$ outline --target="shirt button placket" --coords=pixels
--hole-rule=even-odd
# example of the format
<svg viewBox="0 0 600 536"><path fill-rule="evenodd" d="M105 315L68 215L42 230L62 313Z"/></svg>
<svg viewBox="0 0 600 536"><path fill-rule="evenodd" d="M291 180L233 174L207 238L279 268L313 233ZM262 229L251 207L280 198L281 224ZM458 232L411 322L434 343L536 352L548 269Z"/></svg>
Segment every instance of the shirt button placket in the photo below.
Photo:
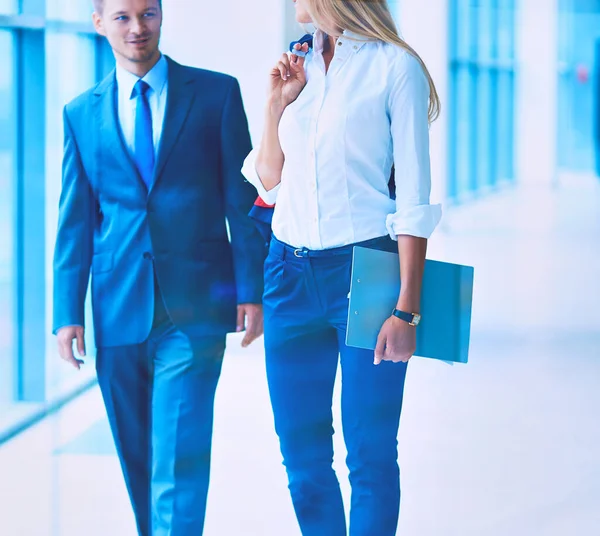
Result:
<svg viewBox="0 0 600 536"><path fill-rule="evenodd" d="M321 87L321 98L313 125L312 147L311 151L313 175L311 178L312 180L313 204L313 216L310 223L311 233L311 242L314 244L321 244L320 230L318 223L319 207L318 188L317 184L318 176L318 169L316 145L317 143L320 117L326 96L327 90L327 75L324 74Z"/></svg>

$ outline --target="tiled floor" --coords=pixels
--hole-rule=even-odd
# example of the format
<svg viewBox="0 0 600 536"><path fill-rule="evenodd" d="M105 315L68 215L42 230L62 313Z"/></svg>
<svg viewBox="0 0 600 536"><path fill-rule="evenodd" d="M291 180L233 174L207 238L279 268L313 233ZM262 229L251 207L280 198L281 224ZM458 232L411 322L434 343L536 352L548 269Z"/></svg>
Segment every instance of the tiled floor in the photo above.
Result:
<svg viewBox="0 0 600 536"><path fill-rule="evenodd" d="M476 275L471 361L467 366L449 366L429 360L415 359L410 366L400 438L403 496L399 536L600 536L600 306L600 284L600 184L592 182L574 183L567 181L556 190L522 189L461 209L447 212L444 225L430 243L429 257L475 265ZM0 534L14 536L127 536L136 534L98 391L94 389L45 422L0 448ZM291 536L298 535L271 422L260 345L246 351L239 348L239 336L232 336L217 396L213 467L206 536ZM348 498L342 434L336 434L336 466Z"/></svg>

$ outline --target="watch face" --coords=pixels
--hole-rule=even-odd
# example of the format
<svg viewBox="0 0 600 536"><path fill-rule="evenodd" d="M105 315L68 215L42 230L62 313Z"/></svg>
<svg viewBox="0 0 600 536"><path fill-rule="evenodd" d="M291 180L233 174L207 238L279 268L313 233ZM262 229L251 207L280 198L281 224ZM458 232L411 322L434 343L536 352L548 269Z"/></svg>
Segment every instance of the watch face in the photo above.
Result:
<svg viewBox="0 0 600 536"><path fill-rule="evenodd" d="M417 314L414 314L413 317L413 322L412 322L415 326L419 325L421 319L421 315Z"/></svg>

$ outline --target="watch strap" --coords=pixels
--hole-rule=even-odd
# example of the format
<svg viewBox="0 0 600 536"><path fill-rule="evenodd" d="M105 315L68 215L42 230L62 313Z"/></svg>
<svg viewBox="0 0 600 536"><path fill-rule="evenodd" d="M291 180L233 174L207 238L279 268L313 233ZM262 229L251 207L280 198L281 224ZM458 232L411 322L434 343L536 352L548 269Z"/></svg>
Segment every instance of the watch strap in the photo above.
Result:
<svg viewBox="0 0 600 536"><path fill-rule="evenodd" d="M411 323L412 323L414 319L414 315L412 313L408 313L395 308L392 312L392 315L406 322Z"/></svg>

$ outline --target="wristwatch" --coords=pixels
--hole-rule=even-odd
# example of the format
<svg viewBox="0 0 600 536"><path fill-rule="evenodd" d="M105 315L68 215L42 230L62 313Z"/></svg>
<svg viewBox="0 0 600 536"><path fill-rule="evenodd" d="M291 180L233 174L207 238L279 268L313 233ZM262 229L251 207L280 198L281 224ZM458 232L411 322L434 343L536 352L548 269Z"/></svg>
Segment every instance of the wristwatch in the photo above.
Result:
<svg viewBox="0 0 600 536"><path fill-rule="evenodd" d="M418 326L421 320L421 315L418 313L409 313L393 308L392 315L406 322L410 325L415 327Z"/></svg>

